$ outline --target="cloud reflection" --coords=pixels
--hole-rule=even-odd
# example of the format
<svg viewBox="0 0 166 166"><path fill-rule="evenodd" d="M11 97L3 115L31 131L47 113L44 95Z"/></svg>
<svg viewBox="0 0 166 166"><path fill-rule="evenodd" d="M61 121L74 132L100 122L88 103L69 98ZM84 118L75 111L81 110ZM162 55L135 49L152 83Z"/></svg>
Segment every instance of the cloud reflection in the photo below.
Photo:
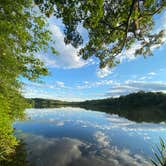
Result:
<svg viewBox="0 0 166 166"><path fill-rule="evenodd" d="M85 109L75 108L56 108L52 109L27 109L27 115L31 118L23 123L16 122L15 127L18 129L23 129L25 132L37 134L35 135L29 135L23 139L27 145L28 154L28 159L32 165L41 166L64 166L68 165L77 166L115 166L146 166L151 165L141 154L149 155L151 151L148 148L152 145L149 145L157 140L160 135L165 135L166 127L166 123L164 122L156 124L154 123L137 123L113 114L109 114L93 111L86 111ZM32 122L33 126L29 126Z"/></svg>
<svg viewBox="0 0 166 166"><path fill-rule="evenodd" d="M80 147L83 143L80 141L76 139L66 138L59 139L57 138L46 138L42 136L33 135L29 137L26 140L28 151L29 152L28 161L30 161L30 164L38 166L44 165L45 166L64 166L70 163L80 157L81 157L81 152L79 149L79 145Z"/></svg>
<svg viewBox="0 0 166 166"><path fill-rule="evenodd" d="M27 109L27 114L30 118L33 121L37 122L37 121L45 123L52 124L56 126L64 126L75 125L84 128L99 130L104 131L112 131L113 129L117 129L125 132L131 134L131 132L137 133L138 134L144 132L162 132L166 131L166 124L165 122L159 123L145 123L147 122L137 123L135 122L119 116L114 114L107 114L102 112L90 111L86 111L85 109L79 108L55 108L53 109ZM149 139L151 138L147 135L145 139Z"/></svg>
<svg viewBox="0 0 166 166"><path fill-rule="evenodd" d="M97 145L83 142L83 141L76 139L67 137L59 138L47 138L42 136L32 135L26 138L25 140L27 145L28 154L28 159L30 163L35 165L38 166L44 165L45 166L67 166L65 165L80 166L123 166L150 166L150 164L144 157L137 154L132 155L128 149L124 149L120 150L115 146L109 147L109 143L107 139L107 136L100 132L98 132L95 136L97 140L98 144Z"/></svg>

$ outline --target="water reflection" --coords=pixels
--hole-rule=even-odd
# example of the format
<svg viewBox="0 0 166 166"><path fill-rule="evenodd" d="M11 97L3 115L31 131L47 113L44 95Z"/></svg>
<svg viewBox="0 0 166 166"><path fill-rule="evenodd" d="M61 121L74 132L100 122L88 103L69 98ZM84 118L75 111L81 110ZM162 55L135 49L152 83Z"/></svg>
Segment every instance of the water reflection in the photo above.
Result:
<svg viewBox="0 0 166 166"><path fill-rule="evenodd" d="M31 165L42 166L63 166L67 165L78 166L88 165L95 166L124 166L151 165L149 159L152 155L152 148L154 144L158 142L159 136L166 138L166 126L165 122L156 124L154 123L137 123L124 118L122 118L114 114L112 115L100 112L92 111L86 111L85 109L75 108L59 108L55 109L28 109L26 112L30 119L26 121L19 121L14 124L14 127L18 130L22 130L22 133L16 132L17 138L22 138L26 146L27 159Z"/></svg>
<svg viewBox="0 0 166 166"><path fill-rule="evenodd" d="M131 165L148 165L149 163L141 156L137 154L133 155L131 153L128 149L119 150L115 145L111 147L108 142L108 144L105 143L105 140L103 140L103 135L99 135L97 136L98 144L92 144L85 142L81 141L77 139L65 137L59 138L47 138L42 136L32 135L30 137L26 138L26 142L28 146L27 150L30 155L29 155L27 159L29 160L31 165L35 165L39 166L43 165L48 166L52 166L56 165L57 166L74 165L78 166L78 165L82 166L86 165L97 166L104 166L113 165L117 166L126 165L126 166Z"/></svg>
<svg viewBox="0 0 166 166"><path fill-rule="evenodd" d="M134 107L136 108L129 108L131 107L121 109L117 108L118 109L112 109L108 107L103 106L99 107L93 106L94 105L90 106L84 106L83 108L87 109L88 110L94 110L102 112L105 112L111 114L117 114L122 117L124 117L130 120L138 122L151 122L158 123L164 121L166 122L166 111L165 109L161 109L150 107L152 108L147 107L147 106L140 108Z"/></svg>

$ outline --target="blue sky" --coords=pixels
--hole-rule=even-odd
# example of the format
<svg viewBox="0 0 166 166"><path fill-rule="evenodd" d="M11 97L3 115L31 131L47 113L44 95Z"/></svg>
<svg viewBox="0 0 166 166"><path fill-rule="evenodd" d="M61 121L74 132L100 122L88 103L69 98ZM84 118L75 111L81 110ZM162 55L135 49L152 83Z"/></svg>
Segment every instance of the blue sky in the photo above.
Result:
<svg viewBox="0 0 166 166"><path fill-rule="evenodd" d="M76 55L80 48L76 49L70 45L65 45L63 41L64 36L63 31L64 27L60 20L52 17L48 20L50 29L53 33L53 38L56 40L55 47L59 53L59 55L52 55L50 51L46 53L40 52L36 56L42 60L48 68L50 72L49 76L44 77L40 78L45 82L43 83L36 83L23 79L24 84L25 84L22 92L25 97L32 98L36 97L71 101L78 101L82 100L103 98L110 97L116 97L120 95L125 95L129 93L136 92L141 90L148 91L161 91L166 93L166 46L165 44L158 48L154 48L153 51L154 56L152 56L145 58L142 56L135 57L133 54L135 48L140 47L136 43L131 49L125 52L123 56L119 55L119 59L121 60L121 64L112 69L106 68L101 70L98 66L98 60L92 58L87 61L82 60L82 59ZM155 17L156 27L155 25L154 31L157 31L161 29L166 28L166 10L163 13ZM88 41L88 36L85 29L84 30L80 25L79 30L83 36L85 42ZM166 41L166 37L165 36L162 41Z"/></svg>

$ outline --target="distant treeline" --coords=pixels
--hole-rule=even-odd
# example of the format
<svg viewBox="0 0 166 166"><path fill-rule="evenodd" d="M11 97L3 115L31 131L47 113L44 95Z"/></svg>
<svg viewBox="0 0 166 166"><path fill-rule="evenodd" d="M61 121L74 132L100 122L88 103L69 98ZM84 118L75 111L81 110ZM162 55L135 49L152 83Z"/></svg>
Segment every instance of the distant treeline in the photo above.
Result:
<svg viewBox="0 0 166 166"><path fill-rule="evenodd" d="M81 102L69 102L56 100L42 99L37 98L31 99L30 100L34 107L37 108L49 108L70 106L75 107L79 107L87 109L105 112L110 113L117 114L120 116L125 117L131 120L138 121L157 122L166 121L166 94L159 92L146 92L140 91L140 92L129 94L125 96L121 96L117 98L110 98L95 100L89 100Z"/></svg>
<svg viewBox="0 0 166 166"><path fill-rule="evenodd" d="M67 106L82 106L86 107L90 106L95 107L95 106L100 107L107 107L116 109L129 108L127 107L134 108L149 107L153 107L162 109L166 109L166 94L161 92L149 92L139 91L141 92L133 93L129 94L125 96L121 96L117 98L110 98L94 100L88 100L81 102L71 102L56 100L46 99L38 98L34 98L30 99L30 101L36 109L37 108L45 108Z"/></svg>
<svg viewBox="0 0 166 166"><path fill-rule="evenodd" d="M29 99L29 101L32 106L32 107L37 108L52 108L57 107L55 108L60 107L61 107L72 104L72 102L69 102L57 100L48 99L38 98L31 98L33 99Z"/></svg>
<svg viewBox="0 0 166 166"><path fill-rule="evenodd" d="M83 102L79 103L82 105L98 106L103 107L107 107L115 109L133 108L138 108L153 107L162 109L166 109L166 94L159 92L153 93L155 92L149 92L139 91L141 92L133 93L129 94L125 96L121 96L117 98L109 98L97 100L90 100Z"/></svg>

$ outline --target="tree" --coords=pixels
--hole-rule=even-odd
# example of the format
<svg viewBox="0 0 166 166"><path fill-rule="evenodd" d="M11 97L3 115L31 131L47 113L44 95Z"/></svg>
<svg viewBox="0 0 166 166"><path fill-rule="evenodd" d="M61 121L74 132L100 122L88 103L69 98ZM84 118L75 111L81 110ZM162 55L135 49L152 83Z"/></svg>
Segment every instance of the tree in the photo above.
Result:
<svg viewBox="0 0 166 166"><path fill-rule="evenodd" d="M164 34L164 30L154 33L152 30L154 26L154 21L153 16L160 13L165 9L166 5L166 0L86 0L64 0L60 1L56 0L35 0L36 4L40 7L41 11L49 17L53 13L57 18L61 18L65 26L64 32L66 36L64 40L66 44L72 43L71 44L76 47L83 43L82 35L78 31L78 26L81 25L88 30L89 40L85 47L80 50L79 55L83 57L83 59L87 59L92 56L96 56L100 61L100 68L104 67L107 65L111 67L119 63L117 56L130 48L135 44L139 44L139 48L135 50L135 55L152 55L152 48L158 46L163 43L162 38Z"/></svg>
<svg viewBox="0 0 166 166"><path fill-rule="evenodd" d="M16 139L13 134L14 130L13 131L12 125L13 121L19 118L23 118L24 114L24 110L28 105L27 101L23 97L21 94L21 89L22 85L20 77L24 77L30 80L37 80L42 75L48 75L48 70L44 67L44 63L35 57L35 53L44 49L47 49L50 41L51 43L51 34L46 27L46 20L44 16L42 16L35 6L35 4L30 0L19 0L15 1L11 0L1 0L0 7L0 58L0 160L4 159L13 152L15 147L19 143Z"/></svg>

